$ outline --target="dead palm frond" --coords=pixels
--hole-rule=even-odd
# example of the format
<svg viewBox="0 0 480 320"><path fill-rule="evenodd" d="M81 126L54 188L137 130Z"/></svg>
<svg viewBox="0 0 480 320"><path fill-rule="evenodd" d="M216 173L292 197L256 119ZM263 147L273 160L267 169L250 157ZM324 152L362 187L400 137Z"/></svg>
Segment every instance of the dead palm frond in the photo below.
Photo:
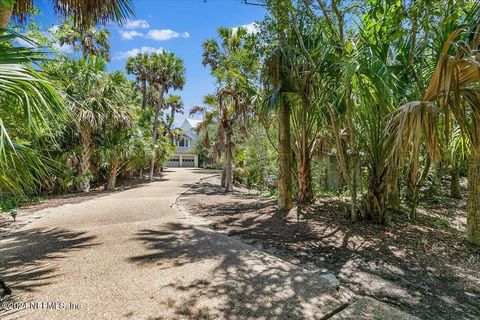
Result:
<svg viewBox="0 0 480 320"><path fill-rule="evenodd" d="M55 12L62 17L71 17L76 25L87 28L98 23L105 24L111 22L124 23L133 13L133 8L131 0L52 0L52 2ZM16 0L14 3L13 14L16 19L22 22L31 14L35 11L35 5L38 1L30 0Z"/></svg>

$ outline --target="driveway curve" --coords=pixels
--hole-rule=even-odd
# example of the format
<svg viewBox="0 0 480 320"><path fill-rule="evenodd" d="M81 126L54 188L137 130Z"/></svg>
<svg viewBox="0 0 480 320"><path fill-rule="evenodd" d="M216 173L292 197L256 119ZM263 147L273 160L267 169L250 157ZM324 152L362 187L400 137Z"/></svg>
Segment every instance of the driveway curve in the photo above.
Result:
<svg viewBox="0 0 480 320"><path fill-rule="evenodd" d="M347 301L326 278L305 270L210 229L205 221L197 219L174 205L177 197L200 179L212 176L212 172L196 169L169 169L160 181L105 195L79 203L41 210L26 218L25 225L0 241L0 273L12 288L15 294L2 301L0 319L262 319L323 319L345 307Z"/></svg>

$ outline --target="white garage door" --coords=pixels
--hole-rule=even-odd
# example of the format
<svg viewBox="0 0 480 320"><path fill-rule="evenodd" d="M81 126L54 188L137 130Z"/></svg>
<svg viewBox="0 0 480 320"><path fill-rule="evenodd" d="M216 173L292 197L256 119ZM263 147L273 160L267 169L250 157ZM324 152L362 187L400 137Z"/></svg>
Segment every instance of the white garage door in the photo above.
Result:
<svg viewBox="0 0 480 320"><path fill-rule="evenodd" d="M180 159L177 155L177 157L173 157L169 159L170 160L166 163L166 167L180 167Z"/></svg>
<svg viewBox="0 0 480 320"><path fill-rule="evenodd" d="M194 161L194 157L192 156L183 156L182 159L182 167L194 167L195 165Z"/></svg>

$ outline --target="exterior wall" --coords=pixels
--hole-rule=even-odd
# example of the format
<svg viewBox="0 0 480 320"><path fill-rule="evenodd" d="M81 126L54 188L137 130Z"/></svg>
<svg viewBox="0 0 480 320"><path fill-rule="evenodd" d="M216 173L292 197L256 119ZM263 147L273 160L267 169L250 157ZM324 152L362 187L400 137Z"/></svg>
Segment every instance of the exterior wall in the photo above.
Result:
<svg viewBox="0 0 480 320"><path fill-rule="evenodd" d="M175 167L182 167L187 166L192 162L188 162L183 161L185 157L193 157L193 161L194 167L198 167L199 163L198 160L198 156L193 149L195 145L197 137L197 133L192 125L190 125L189 121L185 120L180 128L184 131L184 137L190 140L189 147L184 147L176 146L176 150L172 158L177 158L180 160L175 162L169 161L166 166ZM177 144L177 140L175 140L174 143Z"/></svg>
<svg viewBox="0 0 480 320"><path fill-rule="evenodd" d="M177 158L180 160L179 161L174 163L170 161L165 165L168 167L188 167L188 165L184 159L185 157L189 157L189 158L193 157L194 162L193 163L193 167L198 167L198 155L196 154L188 153L182 154L176 153L170 158Z"/></svg>

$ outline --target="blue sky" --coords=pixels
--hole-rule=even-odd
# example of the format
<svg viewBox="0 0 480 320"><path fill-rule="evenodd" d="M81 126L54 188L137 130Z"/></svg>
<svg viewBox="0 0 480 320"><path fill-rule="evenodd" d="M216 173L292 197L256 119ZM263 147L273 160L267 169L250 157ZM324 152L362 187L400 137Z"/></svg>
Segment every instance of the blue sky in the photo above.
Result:
<svg viewBox="0 0 480 320"><path fill-rule="evenodd" d="M204 95L212 92L215 88L214 82L209 73L209 69L204 67L201 63L202 55L202 43L205 39L216 37L216 30L219 26L234 27L241 25L252 25L253 22L262 20L265 14L265 9L261 7L242 4L239 0L209 0L205 2L201 0L133 0L136 14L129 23L123 26L107 26L112 35L110 40L112 60L108 66L108 71L119 70L124 71L127 57L141 51L150 51L162 48L175 54L184 60L187 81L183 91L174 93L182 96L187 111L191 106L201 104ZM61 22L53 13L49 7L40 7L42 14L36 17L35 21L42 24L43 28L48 28Z"/></svg>

